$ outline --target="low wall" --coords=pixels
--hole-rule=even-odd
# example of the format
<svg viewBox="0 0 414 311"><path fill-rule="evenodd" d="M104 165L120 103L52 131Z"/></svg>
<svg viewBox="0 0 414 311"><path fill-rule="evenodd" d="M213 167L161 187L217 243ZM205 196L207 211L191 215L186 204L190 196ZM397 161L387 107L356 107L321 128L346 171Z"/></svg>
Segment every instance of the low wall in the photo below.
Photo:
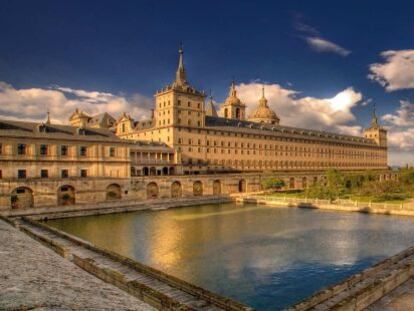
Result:
<svg viewBox="0 0 414 311"><path fill-rule="evenodd" d="M200 298L226 310L233 311L252 311L253 309L228 298L219 295L158 270L116 253L97 246L52 227L28 217L22 217L23 221L59 236L87 249L127 266L137 271L183 291ZM153 305L161 310L182 310L183 306L166 296L136 282L132 282L126 281L125 277L116 271L100 267L94 264L93 259L88 258L84 259L72 254L72 259L78 266L105 281L117 286L139 298L143 297L144 301ZM52 240L42 237L29 229L21 227L24 231L62 255L67 256L67 252L65 248ZM184 310L192 310L186 306Z"/></svg>
<svg viewBox="0 0 414 311"><path fill-rule="evenodd" d="M339 200L332 202L328 200L314 199L290 198L282 198L267 196L263 196L259 195L257 196L246 195L238 198L236 200L241 203L248 203L259 204L278 207L288 207L311 208L326 210L350 212L355 212L379 214L389 215L410 216L414 216L414 204L410 203L399 204L385 203L376 203L362 202L347 200Z"/></svg>
<svg viewBox="0 0 414 311"><path fill-rule="evenodd" d="M332 310L349 311L362 310L382 297L389 292L409 279L414 273L414 262L395 270L391 270L389 274L367 287L363 287L351 296L347 297L334 306L330 306ZM346 279L343 281L320 291L308 298L294 305L287 310L292 311L303 311L310 310L316 306L348 289L353 287L358 283L367 279L382 271L384 271L406 258L414 255L414 247L411 247L391 257L386 259L367 269Z"/></svg>

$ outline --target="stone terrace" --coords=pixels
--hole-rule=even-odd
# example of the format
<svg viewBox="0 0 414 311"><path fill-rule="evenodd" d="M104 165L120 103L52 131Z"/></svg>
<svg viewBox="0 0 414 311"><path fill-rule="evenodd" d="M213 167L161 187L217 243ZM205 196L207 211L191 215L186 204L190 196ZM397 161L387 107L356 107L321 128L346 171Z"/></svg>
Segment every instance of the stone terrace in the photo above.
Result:
<svg viewBox="0 0 414 311"><path fill-rule="evenodd" d="M96 278L55 253L0 219L0 261L1 265L0 274L0 310L136 310L155 310L155 309L121 290Z"/></svg>

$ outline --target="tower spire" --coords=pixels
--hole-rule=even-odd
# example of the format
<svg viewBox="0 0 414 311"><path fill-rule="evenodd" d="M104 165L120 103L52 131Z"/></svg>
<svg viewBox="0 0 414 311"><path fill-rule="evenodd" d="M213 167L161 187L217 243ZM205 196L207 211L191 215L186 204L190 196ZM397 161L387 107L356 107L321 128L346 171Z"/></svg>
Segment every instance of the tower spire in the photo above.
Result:
<svg viewBox="0 0 414 311"><path fill-rule="evenodd" d="M235 81L234 77L233 77L230 89L229 96L234 97L236 97L237 96L237 92L235 86Z"/></svg>
<svg viewBox="0 0 414 311"><path fill-rule="evenodd" d="M372 115L371 126L374 127L378 127L378 119L376 113L376 105L374 102L373 106Z"/></svg>
<svg viewBox="0 0 414 311"><path fill-rule="evenodd" d="M183 45L181 41L179 48L179 59L178 68L176 72L176 77L175 84L181 86L187 84L183 58Z"/></svg>
<svg viewBox="0 0 414 311"><path fill-rule="evenodd" d="M265 96L265 87L263 83L262 88L262 96L259 101L259 105L262 106L268 107L267 106L267 100Z"/></svg>
<svg viewBox="0 0 414 311"><path fill-rule="evenodd" d="M50 112L48 109L47 113L47 117L46 124L51 124L50 116Z"/></svg>

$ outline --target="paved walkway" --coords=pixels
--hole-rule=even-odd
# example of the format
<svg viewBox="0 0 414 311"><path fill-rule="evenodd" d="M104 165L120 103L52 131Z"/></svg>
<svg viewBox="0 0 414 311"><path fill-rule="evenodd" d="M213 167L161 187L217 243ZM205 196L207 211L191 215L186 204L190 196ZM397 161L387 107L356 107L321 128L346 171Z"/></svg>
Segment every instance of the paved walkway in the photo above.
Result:
<svg viewBox="0 0 414 311"><path fill-rule="evenodd" d="M145 310L156 310L143 302L119 289L96 278L32 239L3 221L0 220L0 310L43 310Z"/></svg>

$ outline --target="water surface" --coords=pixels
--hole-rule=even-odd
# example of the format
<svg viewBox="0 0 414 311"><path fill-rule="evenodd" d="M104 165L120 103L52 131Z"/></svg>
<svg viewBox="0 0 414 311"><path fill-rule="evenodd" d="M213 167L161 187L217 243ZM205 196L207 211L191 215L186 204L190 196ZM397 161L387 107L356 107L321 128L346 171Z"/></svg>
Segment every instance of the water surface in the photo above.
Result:
<svg viewBox="0 0 414 311"><path fill-rule="evenodd" d="M353 213L331 212L310 209L278 208L250 205L223 204L188 207L159 211L152 211L73 218L48 221L49 224L100 246L114 251L221 294L235 299L261 310L280 310L310 295L326 286L333 284L365 268L414 244L414 219L409 218Z"/></svg>

